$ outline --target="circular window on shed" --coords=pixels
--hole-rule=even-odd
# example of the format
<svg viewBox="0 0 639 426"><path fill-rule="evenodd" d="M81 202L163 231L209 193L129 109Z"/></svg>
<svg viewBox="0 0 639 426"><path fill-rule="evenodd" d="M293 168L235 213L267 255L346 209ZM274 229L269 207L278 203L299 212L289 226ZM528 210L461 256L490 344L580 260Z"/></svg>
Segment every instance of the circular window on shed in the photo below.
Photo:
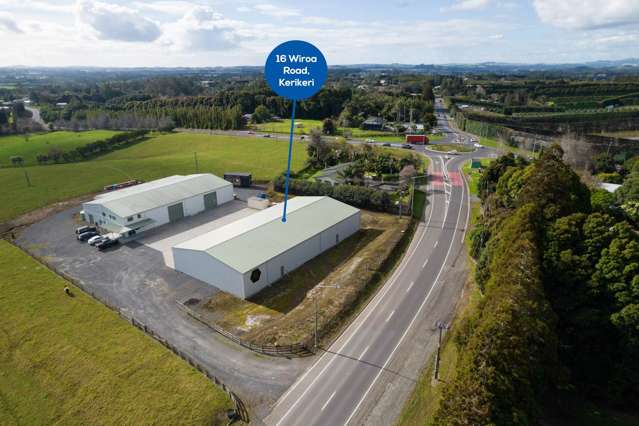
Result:
<svg viewBox="0 0 639 426"><path fill-rule="evenodd" d="M250 277L251 281L254 283L260 280L261 274L261 273L260 269L256 269L252 271Z"/></svg>

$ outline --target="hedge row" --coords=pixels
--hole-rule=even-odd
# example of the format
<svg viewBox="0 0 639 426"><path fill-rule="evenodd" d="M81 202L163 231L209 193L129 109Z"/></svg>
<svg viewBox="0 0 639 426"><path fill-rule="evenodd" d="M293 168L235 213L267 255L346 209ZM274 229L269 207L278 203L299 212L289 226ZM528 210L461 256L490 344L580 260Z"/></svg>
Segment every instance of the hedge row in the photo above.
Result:
<svg viewBox="0 0 639 426"><path fill-rule="evenodd" d="M289 193L297 195L314 196L329 196L335 199L356 207L375 211L395 213L396 209L392 202L390 195L386 192L366 187L343 184L333 185L323 182L290 178L289 183ZM285 176L281 175L274 180L274 189L280 192L284 192L285 188Z"/></svg>
<svg viewBox="0 0 639 426"><path fill-rule="evenodd" d="M52 150L47 153L39 154L36 157L38 162L42 164L52 161L56 163L81 161L96 157L117 149L120 149L143 140L149 131L146 130L136 130L117 134L107 139L94 142L76 148L67 152L63 152L59 150Z"/></svg>

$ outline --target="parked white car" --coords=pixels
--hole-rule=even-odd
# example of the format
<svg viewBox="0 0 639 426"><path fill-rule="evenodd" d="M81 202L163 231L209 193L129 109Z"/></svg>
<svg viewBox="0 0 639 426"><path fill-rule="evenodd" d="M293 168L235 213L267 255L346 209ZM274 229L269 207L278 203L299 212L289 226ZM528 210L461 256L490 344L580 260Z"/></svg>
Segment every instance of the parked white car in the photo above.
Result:
<svg viewBox="0 0 639 426"><path fill-rule="evenodd" d="M90 238L87 242L89 245L93 246L98 243L102 241L105 237L101 235L97 235L95 236Z"/></svg>

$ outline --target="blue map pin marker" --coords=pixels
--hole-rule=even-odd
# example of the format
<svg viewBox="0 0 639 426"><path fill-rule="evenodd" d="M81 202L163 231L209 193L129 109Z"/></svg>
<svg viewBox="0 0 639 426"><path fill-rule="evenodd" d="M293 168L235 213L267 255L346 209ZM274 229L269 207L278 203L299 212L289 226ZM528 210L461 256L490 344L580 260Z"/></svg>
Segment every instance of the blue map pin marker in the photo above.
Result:
<svg viewBox="0 0 639 426"><path fill-rule="evenodd" d="M264 73L266 81L274 92L280 96L292 100L292 112L284 200L284 205L282 221L286 223L286 215L292 154L296 101L311 97L319 91L326 81L328 70L326 61L320 50L310 43L299 40L291 40L278 45L267 57Z"/></svg>

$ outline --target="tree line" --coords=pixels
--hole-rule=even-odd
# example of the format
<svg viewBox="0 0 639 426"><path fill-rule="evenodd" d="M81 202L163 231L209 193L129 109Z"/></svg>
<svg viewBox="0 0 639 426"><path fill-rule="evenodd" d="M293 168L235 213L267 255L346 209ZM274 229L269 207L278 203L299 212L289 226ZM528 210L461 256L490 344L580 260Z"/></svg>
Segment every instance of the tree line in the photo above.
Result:
<svg viewBox="0 0 639 426"><path fill-rule="evenodd" d="M441 404L435 414L435 424L535 424L543 417L550 400L560 401L553 408L562 411L561 401L576 397L594 400L616 407L635 410L639 391L639 238L628 216L616 209L613 203L597 201L598 191L591 191L562 159L563 151L555 146L544 151L540 159L531 164L510 154L495 161L483 172L479 184L483 215L471 234L473 256L477 259L476 280L484 295L476 312L457 326L453 336L459 355L454 379L445 384Z"/></svg>
<svg viewBox="0 0 639 426"><path fill-rule="evenodd" d="M40 153L36 155L36 159L39 164L60 163L74 162L87 160L107 153L115 150L127 147L145 140L148 130L137 130L133 131L120 133L104 140L95 141L66 152L58 148L51 148L47 153Z"/></svg>
<svg viewBox="0 0 639 426"><path fill-rule="evenodd" d="M296 195L317 196L329 196L335 199L356 207L376 211L394 213L396 210L391 198L387 192L371 188L346 184L331 185L330 183L301 179L289 178L289 192ZM286 179L284 175L280 175L274 181L274 189L280 192L284 192Z"/></svg>

